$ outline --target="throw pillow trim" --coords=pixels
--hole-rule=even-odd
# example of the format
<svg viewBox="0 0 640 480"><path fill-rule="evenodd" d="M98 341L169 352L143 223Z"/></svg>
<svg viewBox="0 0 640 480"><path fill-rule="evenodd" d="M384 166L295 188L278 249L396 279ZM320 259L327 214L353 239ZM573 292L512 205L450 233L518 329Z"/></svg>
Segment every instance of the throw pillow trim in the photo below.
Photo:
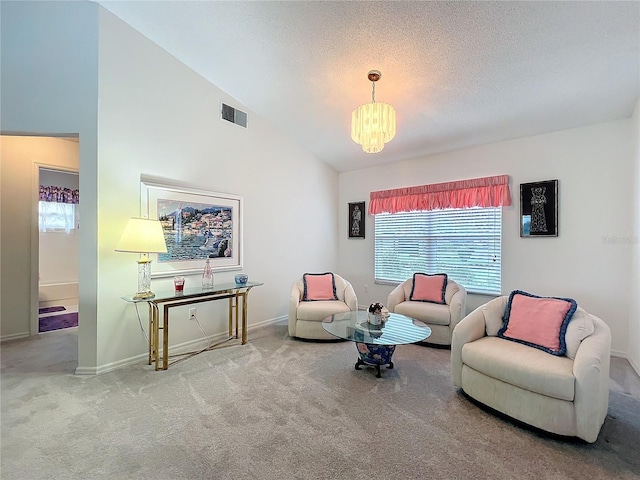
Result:
<svg viewBox="0 0 640 480"><path fill-rule="evenodd" d="M414 273L412 281L412 288L411 293L409 299L412 301L417 301L438 304L445 305L446 303L445 298L445 294L448 282L448 275L445 273L432 274L420 273ZM441 294L442 301L438 302L439 301L423 300L414 300L413 297L414 295L416 275L430 276L431 277L440 276L444 277L444 280L442 288L442 296Z"/></svg>
<svg viewBox="0 0 640 480"><path fill-rule="evenodd" d="M565 336L568 325L577 308L577 303L574 299L561 297L545 297L536 295L520 290L513 290L510 295L505 309L505 313L503 317L503 326L498 332L498 337L526 345L538 349L555 356L561 356L566 354L566 343ZM518 339L504 336L504 332L507 331L513 297L518 294L534 298L543 298L561 300L571 303L571 307L565 316L561 325L560 334L560 346L559 350L555 351L541 345Z"/></svg>
<svg viewBox="0 0 640 480"><path fill-rule="evenodd" d="M330 301L328 300L324 300L308 299L308 294L307 290L306 277L309 276L319 276L330 275L332 284L333 292L333 300L338 300L335 282L335 278L332 272L326 272L324 273L307 273L303 274L303 301Z"/></svg>

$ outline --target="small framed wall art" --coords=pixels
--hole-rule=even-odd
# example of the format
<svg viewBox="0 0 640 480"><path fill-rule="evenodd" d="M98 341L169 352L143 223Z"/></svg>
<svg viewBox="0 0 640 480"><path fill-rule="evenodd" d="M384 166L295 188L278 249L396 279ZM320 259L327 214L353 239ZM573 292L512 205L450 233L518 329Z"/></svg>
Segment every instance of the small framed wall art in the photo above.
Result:
<svg viewBox="0 0 640 480"><path fill-rule="evenodd" d="M558 179L544 181L520 184L520 237L558 237Z"/></svg>
<svg viewBox="0 0 640 480"><path fill-rule="evenodd" d="M357 202L348 203L348 238L365 238L365 201Z"/></svg>

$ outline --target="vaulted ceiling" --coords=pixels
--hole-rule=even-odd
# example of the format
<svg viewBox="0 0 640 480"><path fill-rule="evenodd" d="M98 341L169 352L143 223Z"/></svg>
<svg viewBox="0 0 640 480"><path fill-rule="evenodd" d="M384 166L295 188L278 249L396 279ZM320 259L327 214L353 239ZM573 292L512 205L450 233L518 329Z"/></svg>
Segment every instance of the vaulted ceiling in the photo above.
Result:
<svg viewBox="0 0 640 480"><path fill-rule="evenodd" d="M640 92L640 1L507 1L503 2L445 1L101 1L97 2L246 106L250 113L258 115L340 172L493 142L630 117ZM398 119L397 135L379 154L366 154L350 138L351 110L371 100L371 84L367 79L368 70L379 69L383 76L376 86L376 100L394 105Z"/></svg>

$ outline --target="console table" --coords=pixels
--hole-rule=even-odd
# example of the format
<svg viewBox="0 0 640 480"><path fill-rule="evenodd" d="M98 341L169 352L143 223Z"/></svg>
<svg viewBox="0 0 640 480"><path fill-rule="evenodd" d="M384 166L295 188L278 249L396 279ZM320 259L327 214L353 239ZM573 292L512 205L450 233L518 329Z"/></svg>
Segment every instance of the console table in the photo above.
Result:
<svg viewBox="0 0 640 480"><path fill-rule="evenodd" d="M194 355L211 349L234 338L239 339L239 325L241 321L241 344L245 344L247 340L247 296L251 288L263 285L263 283L251 282L245 284L228 283L218 284L208 288L199 287L185 288L183 292L168 291L157 293L151 298L136 298L132 295L122 296L123 300L132 303L138 303L147 302L149 310L149 341L148 364L155 363L155 370L166 370L169 365L169 308L219 300L228 299L228 339L194 352L185 352L184 355ZM159 319L159 313L160 305L163 305L163 321L161 327ZM159 348L160 330L162 330L162 358L160 358ZM235 337L233 333L235 319ZM240 310L240 301L242 301L241 314Z"/></svg>

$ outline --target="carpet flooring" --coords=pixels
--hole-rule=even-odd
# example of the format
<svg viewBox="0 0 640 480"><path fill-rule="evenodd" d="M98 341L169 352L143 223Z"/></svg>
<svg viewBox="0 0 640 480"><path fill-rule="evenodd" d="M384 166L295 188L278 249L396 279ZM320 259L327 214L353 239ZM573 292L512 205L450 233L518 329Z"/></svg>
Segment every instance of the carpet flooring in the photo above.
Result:
<svg viewBox="0 0 640 480"><path fill-rule="evenodd" d="M284 323L249 330L249 343L209 351L170 366L169 370L156 372L145 361L97 376L74 376L77 354L77 329L68 329L2 344L0 477L5 480L167 479L280 479L429 479L636 480L640 478L640 379L625 359L612 358L609 413L595 444L551 435L520 425L477 405L451 385L449 350L415 345L399 345L394 355L394 370L382 369L382 378L377 379L373 368L354 369L357 354L351 342L319 343L290 339ZM140 338L142 352L146 341Z"/></svg>

